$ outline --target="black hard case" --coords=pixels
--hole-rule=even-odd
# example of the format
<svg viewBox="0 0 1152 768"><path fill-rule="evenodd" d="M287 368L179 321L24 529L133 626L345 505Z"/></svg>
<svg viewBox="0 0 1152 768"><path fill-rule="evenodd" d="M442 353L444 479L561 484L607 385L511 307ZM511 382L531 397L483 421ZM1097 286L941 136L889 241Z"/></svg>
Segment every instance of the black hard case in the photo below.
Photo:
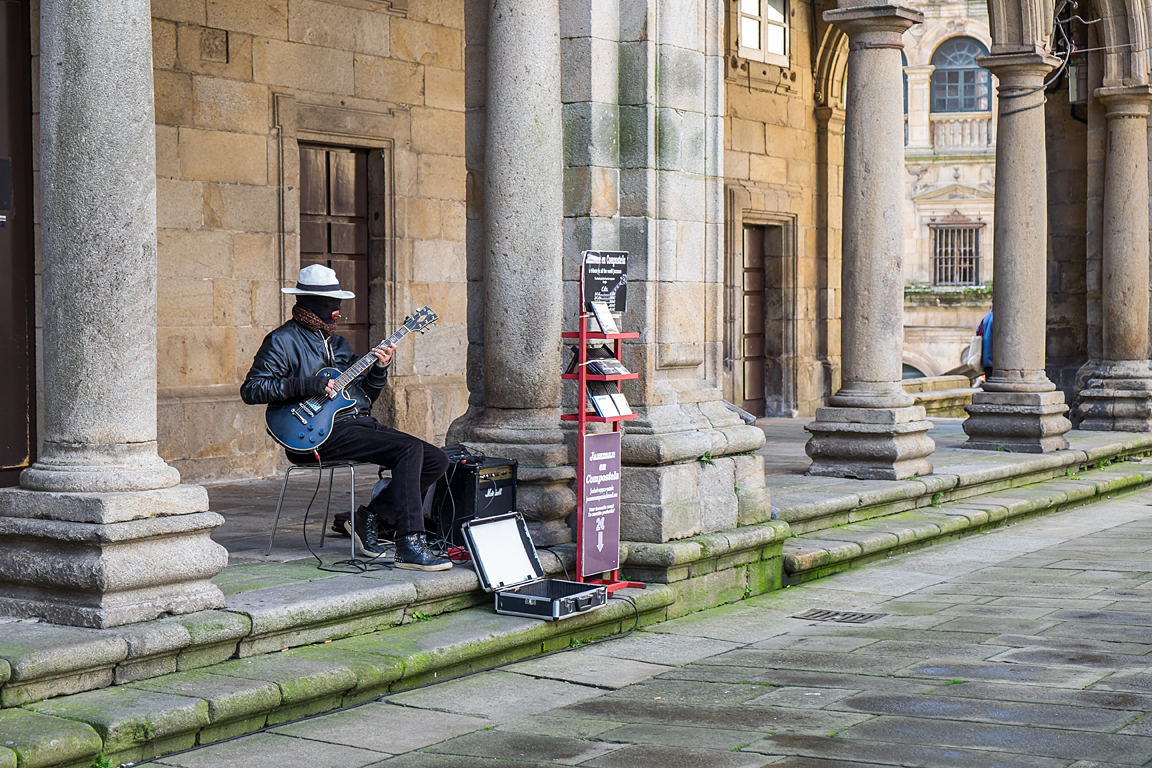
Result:
<svg viewBox="0 0 1152 768"><path fill-rule="evenodd" d="M468 521L461 527L483 588L488 592L495 592L496 613L548 620L556 620L602 607L608 602L606 587L558 579L544 578L544 572L522 515L513 513Z"/></svg>

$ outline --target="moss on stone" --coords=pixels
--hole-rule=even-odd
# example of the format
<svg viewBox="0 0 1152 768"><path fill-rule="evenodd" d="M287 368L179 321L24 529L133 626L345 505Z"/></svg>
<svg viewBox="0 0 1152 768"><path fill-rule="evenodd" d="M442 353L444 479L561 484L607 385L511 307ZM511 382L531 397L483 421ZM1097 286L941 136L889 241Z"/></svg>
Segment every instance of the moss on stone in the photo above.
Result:
<svg viewBox="0 0 1152 768"><path fill-rule="evenodd" d="M134 683L129 687L178 696L186 696L204 700L208 706L209 721L213 724L246 718L259 714L264 715L281 704L280 688L275 683L213 674L208 671L196 671L169 675L151 680Z"/></svg>
<svg viewBox="0 0 1152 768"><path fill-rule="evenodd" d="M209 724L208 705L206 701L186 696L175 696L137 689L129 686L119 686L52 699L28 705L27 709L43 714L88 724L101 736L105 753L110 754L160 739L195 733L201 728Z"/></svg>
<svg viewBox="0 0 1152 768"><path fill-rule="evenodd" d="M84 723L40 714L21 709L8 709L0 712L0 731L3 741L2 747L14 753L21 768L38 768L90 760L102 750L102 741L95 729Z"/></svg>
<svg viewBox="0 0 1152 768"><path fill-rule="evenodd" d="M356 673L342 664L323 662L300 658L284 653L278 653L227 662L211 669L212 674L274 683L280 687L282 706L290 706L335 695L339 696L355 687L357 683Z"/></svg>
<svg viewBox="0 0 1152 768"><path fill-rule="evenodd" d="M284 655L307 660L336 664L349 669L355 673L357 681L351 692L386 687L403 676L404 662L396 657L354 651L338 647L331 643L293 649Z"/></svg>

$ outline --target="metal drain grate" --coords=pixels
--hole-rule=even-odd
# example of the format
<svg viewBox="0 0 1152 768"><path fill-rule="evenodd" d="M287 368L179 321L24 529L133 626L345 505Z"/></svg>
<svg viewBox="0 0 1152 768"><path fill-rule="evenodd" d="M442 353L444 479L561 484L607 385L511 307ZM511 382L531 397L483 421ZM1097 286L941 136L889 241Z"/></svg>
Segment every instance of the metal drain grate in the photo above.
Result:
<svg viewBox="0 0 1152 768"><path fill-rule="evenodd" d="M791 617L792 618L813 621L827 621L843 623L863 624L888 615L884 613L869 613L825 610L826 609L813 609Z"/></svg>

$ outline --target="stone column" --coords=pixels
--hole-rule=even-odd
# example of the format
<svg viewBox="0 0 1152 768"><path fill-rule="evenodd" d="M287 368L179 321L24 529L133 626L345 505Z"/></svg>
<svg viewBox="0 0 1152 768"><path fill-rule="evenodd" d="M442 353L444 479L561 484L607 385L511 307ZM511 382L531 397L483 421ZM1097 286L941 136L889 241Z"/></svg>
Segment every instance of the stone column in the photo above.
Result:
<svg viewBox="0 0 1152 768"><path fill-rule="evenodd" d="M1047 54L998 54L982 58L979 63L998 77L998 145L996 171L993 351L994 372L981 391L974 394L963 429L969 436L964 448L1037 453L1067 448L1065 433L1071 428L1063 396L1045 374L1047 231L1047 193L1043 83L1058 60Z"/></svg>
<svg viewBox="0 0 1152 768"><path fill-rule="evenodd" d="M1149 181L1142 169L1148 168L1147 120L1152 99L1152 86L1097 88L1096 95L1106 108L1107 130L1104 189L1103 270L1102 318L1103 322L1103 357L1081 394L1079 429L1152 432L1152 368L1148 361L1149 263L1148 214Z"/></svg>
<svg viewBox="0 0 1152 768"><path fill-rule="evenodd" d="M932 473L932 466L926 459L935 444L925 433L931 428L924 411L902 388L903 306L903 155L901 51L903 32L923 18L917 10L881 4L826 11L824 19L841 27L849 36L848 86L845 131L842 288L842 386L806 428L812 433L805 450L813 458L810 474L867 479L899 479Z"/></svg>
<svg viewBox="0 0 1152 768"><path fill-rule="evenodd" d="M563 142L560 95L559 0L492 0L489 11L484 195L483 406L454 423L450 439L462 438L486 454L518 460L518 507L528 519L534 543L545 546L572 540L566 517L576 504L570 483L574 477L560 425L563 222Z"/></svg>
<svg viewBox="0 0 1152 768"><path fill-rule="evenodd" d="M207 511L207 493L199 486L179 485L179 473L159 459L156 440L156 282L155 141L149 0L42 0L41 139L43 371L43 442L39 459L21 474L22 489L0 491L0 614L41 617L53 622L103 627L224 605L223 595L209 580L226 565L227 553L208 536L224 519Z"/></svg>

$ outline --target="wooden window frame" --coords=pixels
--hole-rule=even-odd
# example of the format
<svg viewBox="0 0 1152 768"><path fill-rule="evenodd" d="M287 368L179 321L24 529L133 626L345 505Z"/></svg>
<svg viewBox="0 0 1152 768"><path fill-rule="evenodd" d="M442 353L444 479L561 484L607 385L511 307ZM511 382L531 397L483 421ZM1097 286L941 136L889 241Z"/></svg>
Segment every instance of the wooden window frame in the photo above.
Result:
<svg viewBox="0 0 1152 768"><path fill-rule="evenodd" d="M757 14L747 14L742 9L740 4L746 0L732 0L730 19L731 40L737 56L748 61L771 64L785 68L790 68L791 42L791 30L789 21L790 5L789 0L782 0L784 22L775 22L769 19L767 14L763 12L763 4L771 0L759 0L761 13ZM743 45L741 29L745 18L759 21L760 48L751 48ZM782 28L784 36L784 53L771 52L766 49L769 26Z"/></svg>

